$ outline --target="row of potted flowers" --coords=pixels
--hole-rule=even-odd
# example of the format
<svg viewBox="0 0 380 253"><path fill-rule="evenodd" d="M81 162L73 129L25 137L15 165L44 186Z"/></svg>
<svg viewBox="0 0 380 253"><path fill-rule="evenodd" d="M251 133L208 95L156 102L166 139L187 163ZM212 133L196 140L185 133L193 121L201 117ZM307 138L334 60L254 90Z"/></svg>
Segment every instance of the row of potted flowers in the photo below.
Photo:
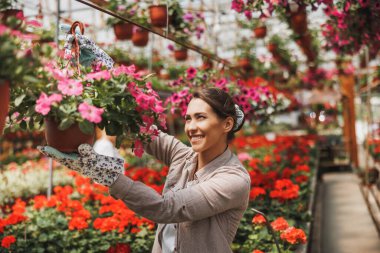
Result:
<svg viewBox="0 0 380 253"><path fill-rule="evenodd" d="M271 225L280 247L283 252L291 252L295 250L300 250L303 244L307 243L309 234L308 225L310 221L311 183L314 176L314 169L316 158L313 149L315 142L315 136L300 136L296 137L286 136L271 136L240 136L234 142L234 147L238 151L240 159L248 169L251 176L251 190L249 207L240 226L233 246L237 252L251 252L255 250L259 252L277 252L275 241L266 227L264 217L255 210L265 213Z"/></svg>

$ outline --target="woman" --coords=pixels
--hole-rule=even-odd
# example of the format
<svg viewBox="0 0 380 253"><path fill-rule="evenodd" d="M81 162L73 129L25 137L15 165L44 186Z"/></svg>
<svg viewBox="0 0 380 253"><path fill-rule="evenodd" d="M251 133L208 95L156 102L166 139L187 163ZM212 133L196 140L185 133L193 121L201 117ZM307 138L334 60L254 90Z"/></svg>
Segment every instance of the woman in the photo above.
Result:
<svg viewBox="0 0 380 253"><path fill-rule="evenodd" d="M244 120L244 115L228 94L217 88L207 88L195 93L189 104L185 118L185 132L191 143L191 148L185 145L173 137L161 132L156 140L145 146L145 151L170 166L169 171L162 195L140 182L136 182L121 174L123 163L120 159L107 157L96 154L89 145L84 144L79 147L79 156L75 160L70 156L63 154L49 147L39 147L40 151L47 155L56 159L70 168L76 170L102 184L108 186L111 196L117 199L122 199L131 210L159 224L152 252L165 252L214 253L232 252L230 246L236 233L241 218L248 205L250 185L250 178L247 172L237 158L228 148L228 142L233 138L233 134L241 128Z"/></svg>

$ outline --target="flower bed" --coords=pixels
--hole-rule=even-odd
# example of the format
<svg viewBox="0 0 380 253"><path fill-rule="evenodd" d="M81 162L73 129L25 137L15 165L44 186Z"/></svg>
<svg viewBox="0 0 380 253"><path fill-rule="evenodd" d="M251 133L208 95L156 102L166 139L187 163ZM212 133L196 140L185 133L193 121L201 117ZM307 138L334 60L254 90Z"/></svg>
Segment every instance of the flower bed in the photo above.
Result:
<svg viewBox="0 0 380 253"><path fill-rule="evenodd" d="M149 252L153 244L155 227L154 223L137 215L126 207L124 203L109 196L105 187L91 183L89 179L84 178L74 172L70 172L70 181L74 181L74 185L58 186L54 187L54 194L49 201L44 195L33 195L42 193L45 189L33 193L34 186L29 183L23 194L11 195L11 197L21 197L29 199L28 203L20 199L15 200L15 204L7 209L8 214L0 219L0 237L3 245L0 252L17 249L34 249L30 252L47 249L57 252L74 249L82 251L105 252ZM240 159L249 171L252 180L250 202L249 208L245 214L239 228L233 244L234 252L261 252L276 252L275 245L263 222L263 217L253 212L252 207L264 212L270 221L277 237L284 252L294 251L307 241L307 222L311 220L308 208L310 197L310 180L313 174L312 168L314 160L311 152L314 141L313 137L277 137L274 141L269 141L263 136L254 136L250 137L238 137L233 144L233 148L237 150ZM126 164L126 174L135 180L141 181L161 193L168 169L162 166L159 171L147 167L131 168ZM33 164L29 161L19 168L29 169ZM47 178L38 183L42 185L47 182ZM15 176L15 171L7 171L11 175ZM75 238L75 240L63 239L61 238ZM27 173L37 173L32 170ZM17 175L22 178L20 171ZM62 169L62 173L69 172ZM12 169L12 164L7 167ZM30 178L29 174L24 178Z"/></svg>
<svg viewBox="0 0 380 253"><path fill-rule="evenodd" d="M252 207L264 213L270 221L276 237L283 252L289 252L300 249L300 245L307 243L308 223L310 219L309 206L311 199L311 179L313 175L312 169L315 164L312 147L314 143L314 137L310 136L294 137L278 137L271 141L267 140L264 136L253 136L249 137L240 137L234 140L234 146L239 154L239 158L245 165L251 176L251 190L249 207L243 218L234 241L233 248L237 252L271 252L277 252L273 239L265 227L265 220L260 214L253 212Z"/></svg>
<svg viewBox="0 0 380 253"><path fill-rule="evenodd" d="M56 186L52 196L49 200L43 195L36 195L27 202L17 198L15 204L10 207L6 216L0 219L0 237L2 241L1 253L10 251L25 252L27 248L29 252L62 252L75 250L81 252L149 252L153 244L154 238L155 224L147 219L140 217L126 207L124 203L109 196L106 187L96 184L92 184L89 179L81 176L74 172L69 172L74 178L74 185ZM167 168L162 169L160 173L147 168L134 168L126 171L127 175L136 180L141 180L158 191L162 190L163 180L167 172Z"/></svg>

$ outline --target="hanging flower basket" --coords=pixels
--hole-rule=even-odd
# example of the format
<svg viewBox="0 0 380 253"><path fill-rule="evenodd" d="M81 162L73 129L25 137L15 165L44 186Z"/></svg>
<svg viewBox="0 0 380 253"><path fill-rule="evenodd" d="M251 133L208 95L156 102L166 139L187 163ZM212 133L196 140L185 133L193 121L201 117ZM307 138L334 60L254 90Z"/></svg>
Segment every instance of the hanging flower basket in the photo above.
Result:
<svg viewBox="0 0 380 253"><path fill-rule="evenodd" d="M122 23L118 23L113 26L114 32L116 39L121 40L129 40L132 38L133 32L133 25L130 23L124 22L120 22Z"/></svg>
<svg viewBox="0 0 380 253"><path fill-rule="evenodd" d="M73 152L77 152L79 145L86 143L92 145L94 144L95 131L91 135L83 133L80 129L78 124L74 124L67 129L62 131L58 129L59 123L55 122L54 120L49 118L45 118L45 138L48 145L62 152L66 152L68 153Z"/></svg>
<svg viewBox="0 0 380 253"><path fill-rule="evenodd" d="M174 56L177 61L185 61L187 59L188 55L187 50L186 48L184 48L180 49L174 50Z"/></svg>
<svg viewBox="0 0 380 253"><path fill-rule="evenodd" d="M307 30L307 15L306 11L305 6L300 6L296 12L290 14L290 25L294 32L298 34L304 34Z"/></svg>
<svg viewBox="0 0 380 253"><path fill-rule="evenodd" d="M0 84L0 136L2 135L5 124L5 120L8 113L9 106L10 90L10 83L9 81L5 81L1 83Z"/></svg>
<svg viewBox="0 0 380 253"><path fill-rule="evenodd" d="M144 47L148 44L149 38L149 32L145 30L138 27L135 27L134 30L132 37L132 41L135 46L140 47Z"/></svg>
<svg viewBox="0 0 380 253"><path fill-rule="evenodd" d="M257 27L252 31L254 31L255 37L256 38L260 39L265 38L265 37L267 33L267 27L265 26L259 26L261 27Z"/></svg>
<svg viewBox="0 0 380 253"><path fill-rule="evenodd" d="M238 60L238 66L246 71L248 71L252 69L252 66L249 59L245 58L242 58Z"/></svg>
<svg viewBox="0 0 380 253"><path fill-rule="evenodd" d="M277 45L272 43L270 43L267 45L267 49L273 54L277 51Z"/></svg>
<svg viewBox="0 0 380 253"><path fill-rule="evenodd" d="M201 69L205 70L212 69L213 67L213 61L208 58L206 59L204 59L203 62Z"/></svg>
<svg viewBox="0 0 380 253"><path fill-rule="evenodd" d="M8 9L6 10L0 11L1 22L2 20L3 24L7 19L9 17L24 16L23 11L24 10L18 9Z"/></svg>
<svg viewBox="0 0 380 253"><path fill-rule="evenodd" d="M167 26L168 18L167 10L167 6L163 4L164 5L153 5L149 7L150 18L151 20L151 25L155 27L165 28Z"/></svg>

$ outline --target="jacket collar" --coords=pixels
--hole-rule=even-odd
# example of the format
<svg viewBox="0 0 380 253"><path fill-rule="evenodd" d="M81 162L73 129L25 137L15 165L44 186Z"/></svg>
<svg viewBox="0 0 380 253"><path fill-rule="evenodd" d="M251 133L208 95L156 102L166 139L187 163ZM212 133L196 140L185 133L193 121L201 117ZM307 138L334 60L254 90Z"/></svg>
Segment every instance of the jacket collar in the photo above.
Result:
<svg viewBox="0 0 380 253"><path fill-rule="evenodd" d="M201 180L213 172L221 166L225 164L230 158L231 160L232 153L231 151L228 147L223 153L204 166L203 168L195 173L195 178ZM198 158L198 154L197 155L195 152L193 156L189 158L188 162L192 163L192 166L190 166L191 171L193 171L196 167Z"/></svg>

